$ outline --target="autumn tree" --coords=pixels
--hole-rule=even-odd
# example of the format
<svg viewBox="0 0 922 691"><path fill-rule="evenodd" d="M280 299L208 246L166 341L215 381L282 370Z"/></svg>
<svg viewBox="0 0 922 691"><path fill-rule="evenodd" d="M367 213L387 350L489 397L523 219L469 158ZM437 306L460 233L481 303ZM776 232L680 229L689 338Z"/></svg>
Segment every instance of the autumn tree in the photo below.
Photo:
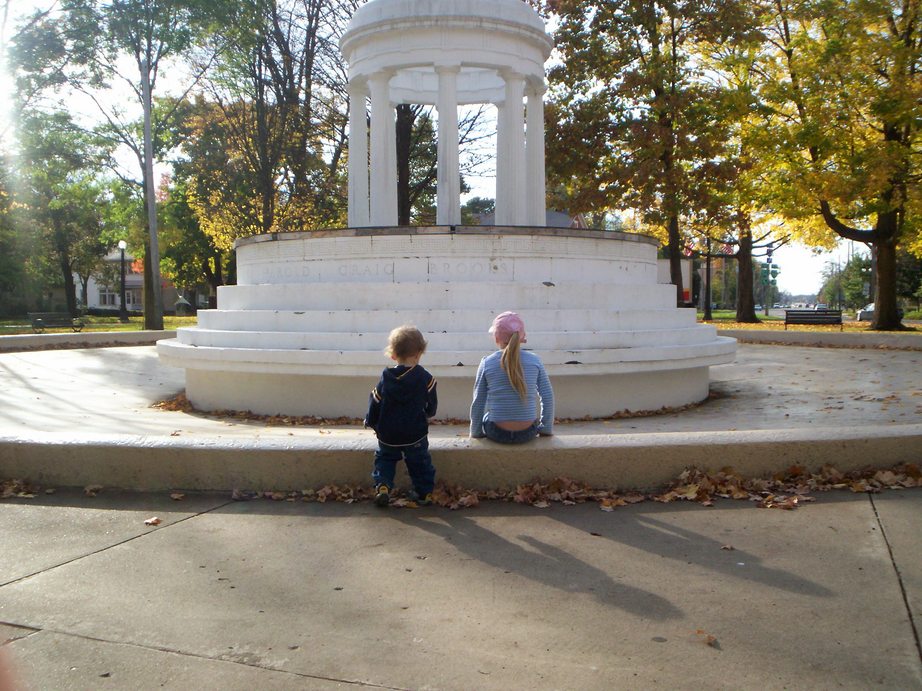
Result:
<svg viewBox="0 0 922 691"><path fill-rule="evenodd" d="M873 329L895 329L901 326L897 309L896 258L900 243L916 244L920 235L920 175L919 124L922 119L922 6L917 0L830 0L821 3L776 0L760 2L767 41L760 98L772 106L766 126L775 145L774 160L778 162L778 205L790 219L823 224L840 237L867 244L871 248L877 277Z"/></svg>
<svg viewBox="0 0 922 691"><path fill-rule="evenodd" d="M245 225L226 224L220 229L214 223L205 231L226 236L219 244L229 245L234 238L255 233L307 230L342 224L346 211L344 164L347 119L346 104L346 69L339 54L337 40L358 3L354 0L255 0L237 5L238 18L215 38L229 46L225 59L205 80L208 106L199 107L197 133L208 138L208 147L217 153L218 139L223 150L219 155L232 166L234 180L254 190L246 200L235 185L237 209L225 211L228 217L248 218ZM201 218L208 216L215 205L194 188L191 200ZM185 152L191 161L203 146L194 142ZM208 162L192 163L204 168Z"/></svg>
<svg viewBox="0 0 922 691"><path fill-rule="evenodd" d="M640 211L647 223L665 229L672 281L676 286L678 303L684 301L681 271L683 240L679 222L683 214L700 207L705 181L712 181L724 135L715 124L714 87L702 80L693 56L696 42L723 42L746 28L740 4L729 0L662 2L619 0L604 3L562 0L554 4L561 22L555 38L562 62L551 70L552 103L549 109L548 168L551 186L559 184L566 190L570 211L590 212L600 208L627 207Z"/></svg>

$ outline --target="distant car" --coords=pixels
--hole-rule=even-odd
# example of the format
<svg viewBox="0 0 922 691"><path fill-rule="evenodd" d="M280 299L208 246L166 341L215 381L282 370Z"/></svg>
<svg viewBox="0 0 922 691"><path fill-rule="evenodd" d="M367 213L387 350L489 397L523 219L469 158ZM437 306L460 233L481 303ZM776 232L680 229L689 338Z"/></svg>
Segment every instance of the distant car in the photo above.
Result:
<svg viewBox="0 0 922 691"><path fill-rule="evenodd" d="M756 304L754 308L756 310L754 311L759 311L763 309L762 305L760 304Z"/></svg>
<svg viewBox="0 0 922 691"><path fill-rule="evenodd" d="M872 321L874 317L875 305L874 303L870 303L856 313L856 321ZM904 313L902 309L898 308L898 317L902 319Z"/></svg>
<svg viewBox="0 0 922 691"><path fill-rule="evenodd" d="M774 303L772 307L773 309L777 309L782 308L782 304L780 303Z"/></svg>
<svg viewBox="0 0 922 691"><path fill-rule="evenodd" d="M818 303L814 306L814 310L823 310L828 309L828 304L824 303Z"/></svg>

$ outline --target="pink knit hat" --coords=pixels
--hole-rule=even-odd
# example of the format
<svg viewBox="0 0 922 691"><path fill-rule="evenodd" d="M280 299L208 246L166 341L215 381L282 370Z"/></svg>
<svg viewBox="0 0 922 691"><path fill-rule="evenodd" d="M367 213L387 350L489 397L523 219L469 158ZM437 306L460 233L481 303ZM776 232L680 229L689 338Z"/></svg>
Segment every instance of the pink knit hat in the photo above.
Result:
<svg viewBox="0 0 922 691"><path fill-rule="evenodd" d="M489 330L499 341L505 343L511 338L512 334L518 332L521 344L526 342L526 334L523 319L516 313L509 310L498 315L494 320Z"/></svg>

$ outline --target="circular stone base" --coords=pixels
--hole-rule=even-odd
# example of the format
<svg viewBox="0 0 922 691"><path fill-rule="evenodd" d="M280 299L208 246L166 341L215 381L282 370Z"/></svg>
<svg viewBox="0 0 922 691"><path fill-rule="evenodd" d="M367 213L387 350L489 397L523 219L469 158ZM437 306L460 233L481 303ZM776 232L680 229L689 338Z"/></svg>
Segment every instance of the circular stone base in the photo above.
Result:
<svg viewBox="0 0 922 691"><path fill-rule="evenodd" d="M487 330L497 312L512 309L524 316L528 332L528 348L541 355L555 390L556 418L605 417L617 412L679 407L707 398L709 366L733 361L737 341L717 336L714 326L696 323L695 310L674 307L675 287L656 283L656 243L650 238L622 233L565 229L509 227L434 227L418 228L353 229L251 237L237 243L238 285L218 288L218 309L199 312L198 327L178 329L176 339L160 341L157 347L163 363L186 369L186 396L200 410L248 410L256 414L361 418L367 409L368 395L384 368L394 364L383 352L391 328L413 322L430 342L421 364L439 380L439 418L467 419L479 360L496 348Z"/></svg>
<svg viewBox="0 0 922 691"><path fill-rule="evenodd" d="M196 409L208 411L223 410L243 410L262 415L278 415L362 418L367 408L369 392L378 380L374 377L350 378L327 376L302 376L187 370L185 395ZM652 372L552 378L556 407L559 418L607 417L622 411L651 411L679 407L704 400L709 394L708 368ZM468 376L455 378L438 378L439 409L436 420L469 420L474 370Z"/></svg>

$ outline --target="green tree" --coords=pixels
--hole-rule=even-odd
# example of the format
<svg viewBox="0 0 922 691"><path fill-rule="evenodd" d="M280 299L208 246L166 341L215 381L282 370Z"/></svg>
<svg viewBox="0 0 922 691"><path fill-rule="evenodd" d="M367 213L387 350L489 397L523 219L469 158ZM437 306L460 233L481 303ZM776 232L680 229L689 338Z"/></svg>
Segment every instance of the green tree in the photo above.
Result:
<svg viewBox="0 0 922 691"><path fill-rule="evenodd" d="M98 111L105 121L102 132L134 154L140 173L139 183L144 193L148 230L145 269L145 327L152 329L163 329L163 307L160 287L159 248L153 167L169 129L176 109L169 109L157 117L153 107L158 80L163 70L187 53L197 38L215 22L226 21L233 1L203 0L61 0L60 14L41 17L16 39L14 54L20 76L19 93L49 92L56 90L66 98L73 92L79 92L98 106ZM126 116L123 99L127 89L141 113L142 127L138 131L136 119ZM193 77L187 87L191 88L198 79Z"/></svg>
<svg viewBox="0 0 922 691"><path fill-rule="evenodd" d="M483 198L478 196L470 199L462 205L462 223L469 225L478 225L480 215L495 214L495 200L491 198Z"/></svg>
<svg viewBox="0 0 922 691"><path fill-rule="evenodd" d="M17 213L23 229L29 228L36 236L48 262L56 267L59 284L63 286L68 310L74 315L78 312L74 274L79 271L88 276L107 249L101 239L102 211L106 203L102 186L97 182L98 160L88 140L75 132L67 116L60 114L50 116L37 113L22 119L20 127L20 162L18 167L19 179L17 190L19 206Z"/></svg>
<svg viewBox="0 0 922 691"><path fill-rule="evenodd" d="M26 258L22 238L14 222L13 201L10 164L7 157L3 156L0 160L0 315L7 315L25 311L23 307L23 296L28 282L25 270Z"/></svg>
<svg viewBox="0 0 922 691"><path fill-rule="evenodd" d="M164 238L165 242L164 259L169 268L168 275L175 285L186 293L197 292L203 284L209 287L208 297L210 306L215 307L217 286L224 285L232 273L231 268L233 253L223 251L217 248L209 235L204 232L194 208L189 199L189 181L178 177L171 185L162 208Z"/></svg>

